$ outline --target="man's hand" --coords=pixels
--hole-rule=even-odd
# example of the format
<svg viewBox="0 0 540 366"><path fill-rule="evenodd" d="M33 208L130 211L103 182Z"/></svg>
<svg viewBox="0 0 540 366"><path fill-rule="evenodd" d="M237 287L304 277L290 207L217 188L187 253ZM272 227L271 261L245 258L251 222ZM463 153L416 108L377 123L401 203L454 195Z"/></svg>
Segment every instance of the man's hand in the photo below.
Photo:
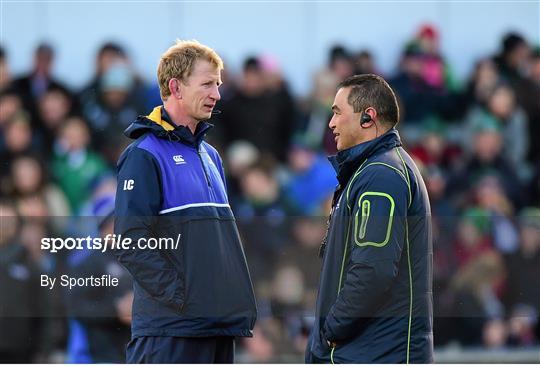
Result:
<svg viewBox="0 0 540 366"><path fill-rule="evenodd" d="M133 292L130 291L123 296L117 300L116 305L117 315L119 320L123 323L127 325L131 325L132 316L132 312Z"/></svg>

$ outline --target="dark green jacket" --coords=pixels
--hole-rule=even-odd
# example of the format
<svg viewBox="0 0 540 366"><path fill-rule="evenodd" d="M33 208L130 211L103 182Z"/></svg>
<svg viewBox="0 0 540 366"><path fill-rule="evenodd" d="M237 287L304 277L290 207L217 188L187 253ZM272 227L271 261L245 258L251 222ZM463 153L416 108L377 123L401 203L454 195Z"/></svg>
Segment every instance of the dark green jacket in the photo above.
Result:
<svg viewBox="0 0 540 366"><path fill-rule="evenodd" d="M429 203L426 188L419 172L411 157L402 149L398 131L392 129L378 138L343 151L330 158L336 170L339 183L327 238L317 302L315 322L306 353L306 362L363 363L424 363L433 361L432 312L432 237ZM329 348L327 341L338 343L335 348Z"/></svg>

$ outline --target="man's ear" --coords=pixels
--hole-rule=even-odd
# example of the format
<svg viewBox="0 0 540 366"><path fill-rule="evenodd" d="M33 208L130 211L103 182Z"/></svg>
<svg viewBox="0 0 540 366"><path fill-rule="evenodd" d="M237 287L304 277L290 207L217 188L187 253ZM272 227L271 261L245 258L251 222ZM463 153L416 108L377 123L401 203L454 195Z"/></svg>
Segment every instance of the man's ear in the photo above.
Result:
<svg viewBox="0 0 540 366"><path fill-rule="evenodd" d="M170 78L168 85L171 96L172 96L177 99L181 99L182 97L180 81L178 79L174 78L172 78L171 80Z"/></svg>
<svg viewBox="0 0 540 366"><path fill-rule="evenodd" d="M370 115L372 121L376 122L377 120L378 122L378 118L376 109L372 107L367 107L365 111L366 114Z"/></svg>

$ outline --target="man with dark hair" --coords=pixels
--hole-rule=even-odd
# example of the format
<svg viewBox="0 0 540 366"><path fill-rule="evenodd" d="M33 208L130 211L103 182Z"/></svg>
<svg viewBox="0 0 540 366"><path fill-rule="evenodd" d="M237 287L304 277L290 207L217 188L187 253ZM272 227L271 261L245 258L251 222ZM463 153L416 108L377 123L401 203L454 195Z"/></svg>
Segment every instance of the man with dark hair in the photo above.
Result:
<svg viewBox="0 0 540 366"><path fill-rule="evenodd" d="M501 52L495 59L496 64L502 77L511 82L522 79L524 70L529 57L530 48L525 38L520 33L510 32L504 36L501 42Z"/></svg>
<svg viewBox="0 0 540 366"><path fill-rule="evenodd" d="M111 42L107 42L100 47L96 55L95 69L95 73L92 79L88 85L84 87L80 93L79 97L83 106L89 99L95 98L94 99L98 98L102 90L101 79L103 74L114 65L118 63L127 63L127 56L123 48L118 44Z"/></svg>
<svg viewBox="0 0 540 366"><path fill-rule="evenodd" d="M272 155L281 161L285 161L295 122L295 116L296 112L294 104L287 87L283 84L277 91L269 87L268 82L270 75L259 58L255 57L249 57L244 61L243 70L237 90L231 98L217 105L224 111L219 116L220 124L225 144L229 144L238 140L245 140L255 145L264 154Z"/></svg>
<svg viewBox="0 0 540 366"><path fill-rule="evenodd" d="M395 94L382 77L371 74L350 77L340 84L332 108L333 116L329 124L335 137L338 153L330 159L337 173L338 185L334 195L328 230L320 251L323 262L314 325L306 351L306 362L319 363L424 363L433 362L431 273L432 263L432 238L429 203L426 188L419 172L411 157L403 150L398 132L394 128L399 119L399 111Z"/></svg>
<svg viewBox="0 0 540 366"><path fill-rule="evenodd" d="M32 117L36 118L38 115L38 109L37 104L40 98L51 88L64 90L71 98L72 95L67 86L59 81L52 75L54 58L55 54L52 46L46 43L41 43L36 49L34 55L34 62L33 69L27 74L14 80L12 85L20 96L23 102L24 109L31 113Z"/></svg>

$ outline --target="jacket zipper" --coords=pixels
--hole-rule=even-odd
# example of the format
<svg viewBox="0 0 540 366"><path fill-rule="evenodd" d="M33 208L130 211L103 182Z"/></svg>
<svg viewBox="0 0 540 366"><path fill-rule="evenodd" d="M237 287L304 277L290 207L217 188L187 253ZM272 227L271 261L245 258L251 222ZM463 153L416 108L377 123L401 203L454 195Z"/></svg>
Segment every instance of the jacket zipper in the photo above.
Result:
<svg viewBox="0 0 540 366"><path fill-rule="evenodd" d="M205 166L202 156L199 149L197 147L197 153L199 157L202 167L206 180L208 187L212 188L211 187L210 180L207 172Z"/></svg>
<svg viewBox="0 0 540 366"><path fill-rule="evenodd" d="M363 201L361 205L362 219L360 227L360 231L359 235L360 239L364 239L366 233L368 218L369 220L370 210L370 201L366 199L366 200Z"/></svg>

